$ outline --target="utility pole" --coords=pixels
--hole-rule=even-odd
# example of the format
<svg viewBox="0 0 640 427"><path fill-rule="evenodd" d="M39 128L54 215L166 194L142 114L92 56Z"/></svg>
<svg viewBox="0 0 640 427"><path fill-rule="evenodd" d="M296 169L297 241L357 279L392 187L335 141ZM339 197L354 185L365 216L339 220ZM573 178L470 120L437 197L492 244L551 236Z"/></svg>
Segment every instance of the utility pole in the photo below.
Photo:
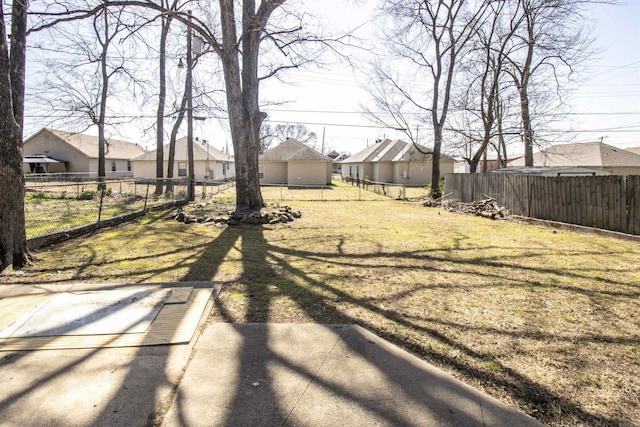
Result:
<svg viewBox="0 0 640 427"><path fill-rule="evenodd" d="M195 198L195 179L194 162L193 139L193 119L192 96L192 70L193 66L192 49L192 30L190 25L187 26L187 56L186 60L187 64L186 89L187 93L187 150L189 177L188 200L192 202ZM191 11L188 11L189 25L191 22Z"/></svg>
<svg viewBox="0 0 640 427"><path fill-rule="evenodd" d="M206 163L206 179L212 179L211 173L209 165L209 146L208 141L203 139L203 144L206 145L207 154Z"/></svg>

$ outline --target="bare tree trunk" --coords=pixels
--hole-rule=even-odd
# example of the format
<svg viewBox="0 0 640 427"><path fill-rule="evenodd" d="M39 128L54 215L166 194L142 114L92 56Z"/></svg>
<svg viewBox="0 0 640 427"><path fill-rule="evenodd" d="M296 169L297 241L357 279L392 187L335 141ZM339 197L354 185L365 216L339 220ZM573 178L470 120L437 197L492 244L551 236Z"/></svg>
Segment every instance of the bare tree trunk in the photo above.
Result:
<svg viewBox="0 0 640 427"><path fill-rule="evenodd" d="M5 20L3 5L0 3L0 184L4 190L0 192L0 273L15 268L19 268L29 263L31 258L27 247L24 208L24 178L22 170L23 155L22 148L22 125L24 113L24 91L27 1L14 1L12 7L12 23L11 56L9 56L6 33L4 24Z"/></svg>
<svg viewBox="0 0 640 427"><path fill-rule="evenodd" d="M497 124L498 142L498 146L496 150L499 154L500 168L506 168L507 166L508 158L506 144L503 131L503 105L501 100L496 99L496 118Z"/></svg>
<svg viewBox="0 0 640 427"><path fill-rule="evenodd" d="M511 63L514 69L511 74L518 92L520 100L521 114L521 121L523 137L525 166L529 167L533 166L533 133L529 105L528 88L531 75L534 58L534 54L536 43L535 17L536 13L536 7L533 3L522 2L523 16L526 27L526 54L525 59L521 66L512 62Z"/></svg>
<svg viewBox="0 0 640 427"><path fill-rule="evenodd" d="M163 151L164 141L164 116L166 100L166 42L171 21L169 17L162 15L161 20L160 49L159 74L159 85L158 104L156 118L156 184L155 195L161 195L163 191L163 185L164 155Z"/></svg>
<svg viewBox="0 0 640 427"><path fill-rule="evenodd" d="M533 157L533 132L530 113L528 93L526 85L521 85L518 89L520 99L521 113L522 125L523 139L525 151L524 155L525 159L525 166L530 167L534 166Z"/></svg>
<svg viewBox="0 0 640 427"><path fill-rule="evenodd" d="M105 153L106 139L105 134L106 108L108 92L109 73L107 67L107 53L111 39L109 33L109 26L107 4L105 2L102 14L104 19L104 40L102 43L102 49L100 61L102 82L101 89L101 99L99 109L99 117L97 118L98 134L98 174L99 180L103 181L106 175L105 160Z"/></svg>
<svg viewBox="0 0 640 427"><path fill-rule="evenodd" d="M22 146L24 114L25 80L26 48L26 33L27 13L28 1L23 2L14 1L12 9L12 31L10 53L10 67L11 95L13 106L13 115L17 124L20 129L20 147Z"/></svg>
<svg viewBox="0 0 640 427"><path fill-rule="evenodd" d="M225 79L229 117L235 156L236 180L236 209L239 213L260 210L263 204L259 180L258 159L260 148L259 128L262 122L266 117L266 113L260 112L258 103L259 89L259 81L257 73L261 32L271 12L285 1L262 2L258 15L255 9L255 0L243 0L242 35L242 57L243 65L241 74L239 63L234 9L232 0L220 0L220 5L222 36L224 49L221 54Z"/></svg>
<svg viewBox="0 0 640 427"><path fill-rule="evenodd" d="M441 198L440 184L440 156L442 144L443 134L442 130L443 126L434 124L434 145L433 150L432 173L431 187L430 196L434 199Z"/></svg>
<svg viewBox="0 0 640 427"><path fill-rule="evenodd" d="M174 176L175 150L176 141L178 132L183 120L187 102L187 97L186 84L176 121L172 129L169 145L167 174L167 185L166 192L168 196L174 192Z"/></svg>
<svg viewBox="0 0 640 427"><path fill-rule="evenodd" d="M192 75L193 69L192 44L192 31L191 26L188 26L187 31L187 73L186 80L187 104L187 123L188 127L187 132L187 146L188 168L189 183L188 190L188 200L192 202L195 198L195 179L193 141L193 107L192 102L193 92L193 79ZM189 20L191 20L191 13L189 10Z"/></svg>
<svg viewBox="0 0 640 427"><path fill-rule="evenodd" d="M22 170L22 142L20 130L16 123L9 123L14 120L12 114L7 111L11 109L11 104L1 101L0 111L3 117L0 121L0 181L6 190L2 191L0 197L0 273L12 267L19 268L29 263L29 252L27 247L26 238L24 203L24 180Z"/></svg>

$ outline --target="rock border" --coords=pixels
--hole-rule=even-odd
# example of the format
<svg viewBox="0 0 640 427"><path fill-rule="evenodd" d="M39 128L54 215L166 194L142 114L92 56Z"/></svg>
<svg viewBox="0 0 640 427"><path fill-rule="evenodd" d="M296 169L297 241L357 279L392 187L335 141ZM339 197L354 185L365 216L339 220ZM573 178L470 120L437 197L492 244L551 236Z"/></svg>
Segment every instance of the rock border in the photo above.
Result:
<svg viewBox="0 0 640 427"><path fill-rule="evenodd" d="M280 205L266 206L259 211L244 213L235 211L231 206L222 206L218 204L198 203L193 205L189 205L180 208L176 211L169 215L166 219L173 220L187 224L202 223L212 223L217 226L247 224L270 224L287 223L302 217L301 211L292 209L289 205ZM211 211L206 208L213 208Z"/></svg>

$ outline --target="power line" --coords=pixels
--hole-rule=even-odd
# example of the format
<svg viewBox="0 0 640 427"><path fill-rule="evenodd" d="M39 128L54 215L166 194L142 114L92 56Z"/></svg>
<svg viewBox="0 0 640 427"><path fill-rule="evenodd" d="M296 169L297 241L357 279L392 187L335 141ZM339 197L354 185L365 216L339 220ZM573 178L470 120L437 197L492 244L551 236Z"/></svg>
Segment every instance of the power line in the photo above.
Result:
<svg viewBox="0 0 640 427"><path fill-rule="evenodd" d="M263 108L262 111L268 112L287 113L301 113L324 114L367 114L363 111L332 110L293 109ZM640 115L640 111L622 111L618 112L585 112L563 113L558 113L546 114L546 116L586 116L609 115ZM404 113L404 115L423 115L425 112L410 112L408 113ZM385 112L373 112L373 114L381 115Z"/></svg>

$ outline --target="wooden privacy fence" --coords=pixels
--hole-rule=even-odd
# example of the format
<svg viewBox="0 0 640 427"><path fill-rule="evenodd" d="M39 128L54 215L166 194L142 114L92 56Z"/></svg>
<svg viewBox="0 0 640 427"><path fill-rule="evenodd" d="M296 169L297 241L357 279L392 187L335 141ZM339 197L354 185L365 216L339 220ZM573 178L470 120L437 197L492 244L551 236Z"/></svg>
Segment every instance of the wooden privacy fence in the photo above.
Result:
<svg viewBox="0 0 640 427"><path fill-rule="evenodd" d="M445 193L449 199L454 199L467 203L492 197L516 215L581 225L633 234L640 235L640 176L616 176L545 177L511 174L493 173L495 174L446 174L445 179Z"/></svg>

